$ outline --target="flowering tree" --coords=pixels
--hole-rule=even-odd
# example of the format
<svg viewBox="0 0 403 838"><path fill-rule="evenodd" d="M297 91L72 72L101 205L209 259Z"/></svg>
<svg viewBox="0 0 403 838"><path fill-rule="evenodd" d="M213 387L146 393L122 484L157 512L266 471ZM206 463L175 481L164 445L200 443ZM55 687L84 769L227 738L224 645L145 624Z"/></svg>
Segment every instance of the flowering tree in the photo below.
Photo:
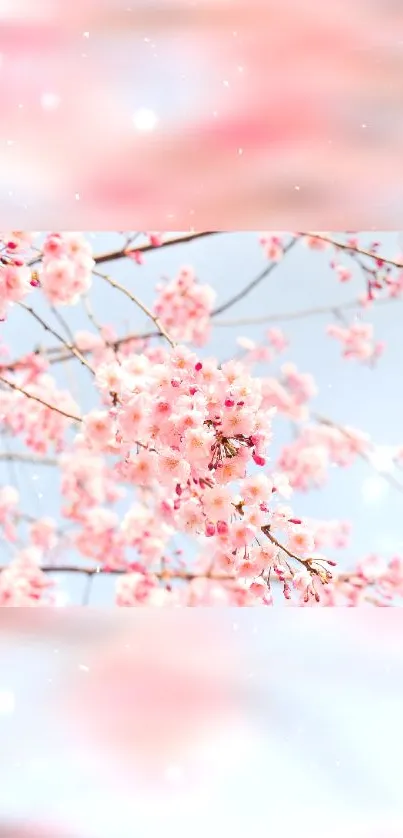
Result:
<svg viewBox="0 0 403 838"><path fill-rule="evenodd" d="M0 454L2 460L55 467L60 471L61 518L35 517L21 506L18 490L11 482L0 489L0 526L3 540L12 553L0 572L0 606L60 605L57 578L59 572L85 573L88 583L82 605L88 604L94 574L114 574L117 606L158 605L270 605L278 603L313 606L396 604L403 591L403 559L370 557L341 572L325 550L346 545L350 525L339 521L319 522L304 518L298 511L298 492L324 485L330 465L347 467L360 457L376 468L376 444L361 430L341 425L311 410L310 401L317 391L314 378L290 363L282 364L279 377L270 374L270 362L284 351L290 339L272 325L262 343L240 337L238 355L229 359L208 356L211 327L218 317L263 283L293 248L299 248L301 259L309 252L327 251L335 282L348 283L357 268L362 278L362 294L343 307L328 310L337 318L327 329L330 338L339 341L344 358L374 365L385 347L375 339L371 324L349 319L348 314L403 296L403 259L383 256L376 241L364 246L359 235L310 232L256 235L256 247L262 248L263 269L238 292L219 304L214 287L197 280L197 266L183 267L176 276L157 282L150 307L132 288L132 270L140 271L149 252L198 238L225 235L209 232L184 234L121 233L119 248L102 253L93 252L90 235L78 233L1 233L0 317L11 322L17 307L24 309L51 341L19 357L10 342L1 344L0 386L2 439L13 437L16 445ZM111 287L144 315L149 324L143 332L119 333L112 312L108 323L99 323L87 297L93 286ZM91 386L85 390L89 405L78 404L71 390L60 389L52 370L71 361L84 368ZM294 436L273 462L273 423L281 417L293 426ZM72 331L64 311L82 306L86 309L91 328ZM113 276L115 266L126 264L128 281L122 283ZM394 473L384 475L400 491L403 487ZM397 448L393 457L398 469L403 453Z"/></svg>

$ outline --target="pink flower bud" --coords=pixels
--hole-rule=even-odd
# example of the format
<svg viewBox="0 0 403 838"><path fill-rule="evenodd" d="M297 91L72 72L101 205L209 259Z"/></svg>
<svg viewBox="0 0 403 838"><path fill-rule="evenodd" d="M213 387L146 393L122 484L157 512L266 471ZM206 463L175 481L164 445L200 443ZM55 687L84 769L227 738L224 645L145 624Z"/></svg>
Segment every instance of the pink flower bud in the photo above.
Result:
<svg viewBox="0 0 403 838"><path fill-rule="evenodd" d="M162 240L161 236L154 234L150 234L149 239L150 244L154 247L158 247L162 245Z"/></svg>
<svg viewBox="0 0 403 838"><path fill-rule="evenodd" d="M219 535L226 535L228 532L228 526L226 522L222 521L218 521L217 524L217 531Z"/></svg>

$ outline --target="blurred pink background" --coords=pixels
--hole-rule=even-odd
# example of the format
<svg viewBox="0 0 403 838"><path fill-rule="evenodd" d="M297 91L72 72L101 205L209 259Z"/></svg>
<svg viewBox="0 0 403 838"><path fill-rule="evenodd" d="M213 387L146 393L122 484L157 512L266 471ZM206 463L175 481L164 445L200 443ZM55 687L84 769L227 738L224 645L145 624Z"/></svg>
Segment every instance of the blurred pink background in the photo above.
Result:
<svg viewBox="0 0 403 838"><path fill-rule="evenodd" d="M19 225L21 229L107 228L112 217L116 228L195 229L321 228L366 229L399 226L402 202L401 169L403 62L402 7L388 0L329 0L325 5L308 0L215 1L165 0L150 4L135 0L69 3L58 0L3 0L0 9L0 83L2 100L0 134L0 216L3 227Z"/></svg>
<svg viewBox="0 0 403 838"><path fill-rule="evenodd" d="M93 609L57 612L16 609L0 616L0 836L13 823L33 827L32 838L50 833L61 838L132 838L164 834L184 838L219 834L311 838L403 838L401 697L403 680L401 643L402 619L400 611L318 610L289 609L268 614L262 609L188 610L124 613Z"/></svg>

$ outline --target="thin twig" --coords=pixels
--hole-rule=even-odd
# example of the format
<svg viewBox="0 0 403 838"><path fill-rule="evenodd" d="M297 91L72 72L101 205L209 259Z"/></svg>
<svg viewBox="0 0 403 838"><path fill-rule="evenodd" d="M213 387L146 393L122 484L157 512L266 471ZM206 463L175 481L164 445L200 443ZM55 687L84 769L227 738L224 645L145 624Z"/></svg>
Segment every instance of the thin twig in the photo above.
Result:
<svg viewBox="0 0 403 838"><path fill-rule="evenodd" d="M312 316L333 314L336 310L341 311L363 307L359 298L331 306L325 306L308 309L304 309L292 312L282 312L259 317L229 320L219 320L215 322L215 326L220 327L233 327L245 325L255 325L276 322L296 320ZM395 302L400 298L394 297L387 297L372 300L372 305L380 305Z"/></svg>
<svg viewBox="0 0 403 838"><path fill-rule="evenodd" d="M94 271L94 273L102 278L110 284L110 285L123 293L149 317L153 321L161 335L164 336L173 349L176 345L176 344L169 335L161 323L158 317L155 316L151 311L139 298L118 282L107 275Z"/></svg>
<svg viewBox="0 0 403 838"><path fill-rule="evenodd" d="M95 318L88 294L84 294L82 298L83 305L87 314L88 318L98 332L103 338L102 331L102 327ZM105 344L108 345L107 343L105 340Z"/></svg>
<svg viewBox="0 0 403 838"><path fill-rule="evenodd" d="M39 322L44 329L44 330L49 332L57 339L61 342L63 346L71 352L80 362L82 364L88 368L94 376L95 372L91 366L74 344L67 343L64 338L51 327L35 312L33 308L20 301L18 305L25 310Z"/></svg>
<svg viewBox="0 0 403 838"><path fill-rule="evenodd" d="M261 528L263 533L268 537L270 541L282 551L288 555L289 557L303 565L305 568L309 568L309 560L300 557L293 553L276 539L271 532L269 526L265 526Z"/></svg>
<svg viewBox="0 0 403 838"><path fill-rule="evenodd" d="M9 451L7 452L0 452L0 461L8 461L10 462L15 461L48 466L58 466L58 461L56 458L37 456L33 454L25 453L13 452Z"/></svg>
<svg viewBox="0 0 403 838"><path fill-rule="evenodd" d="M52 312L62 327L65 331L70 342L70 344L74 344L74 337L69 326L67 322L55 306L51 305L50 307Z"/></svg>
<svg viewBox="0 0 403 838"><path fill-rule="evenodd" d="M279 263L277 262L271 262L270 264L239 292L225 302L221 304L212 311L211 316L213 317L225 311L244 298L272 272L278 267ZM298 237L294 237L283 249L284 255L288 253L295 245L299 241Z"/></svg>
<svg viewBox="0 0 403 838"><path fill-rule="evenodd" d="M54 405L52 405L47 402L39 397L32 394L28 392L24 389L15 384L0 376L0 382L6 385L12 389L52 410L76 422L82 422L82 418L69 413Z"/></svg>

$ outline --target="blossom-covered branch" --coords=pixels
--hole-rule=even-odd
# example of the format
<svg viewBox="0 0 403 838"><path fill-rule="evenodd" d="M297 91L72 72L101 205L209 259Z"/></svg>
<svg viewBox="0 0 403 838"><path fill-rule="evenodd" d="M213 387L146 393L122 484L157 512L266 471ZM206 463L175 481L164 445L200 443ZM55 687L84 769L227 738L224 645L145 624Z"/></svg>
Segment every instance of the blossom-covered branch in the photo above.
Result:
<svg viewBox="0 0 403 838"><path fill-rule="evenodd" d="M362 301L291 313L288 320L328 311L342 321L328 327L328 334L342 342L342 355L372 364L380 355L380 344L373 338L370 324L350 322L341 315L344 309L396 299L403 295L402 276L384 268L387 264L375 246L369 250L349 238L343 248L322 234L263 234L260 238L264 261L261 271L220 303L213 285L199 280L196 268L188 265L146 289L147 298L98 268L101 263L126 259L129 272L135 263L139 272L147 253L205 237L213 233L185 234L170 238L156 234L126 234L122 248L96 255L87 236L77 233L47 233L38 247L33 233L7 233L0 244L0 314L12 321L16 304L58 341L59 346L36 347L18 358L18 340L1 346L0 377L3 432L16 438L18 449L0 453L0 463L30 467L54 466L59 477L60 503L58 517L70 527L65 536L59 520L22 513L26 505L12 479L0 491L0 532L13 558L0 569L0 606L60 605L55 574L80 573L87 577L82 604L89 605L98 574L116 580L116 604L120 606L267 606L280 601L295 605L387 605L403 594L403 561L397 556L374 562L370 556L339 570L332 551L347 549L350 525L333 514L328 522L300 515L298 493L323 486L333 465L346 468L359 457L364 459L398 491L403 487L395 473L376 464L376 447L367 435L310 408L317 391L314 378L289 361L276 366L281 355L290 349L290 340L278 327L255 339L239 337L237 350L227 361L208 353L212 324L225 325L218 315L241 303L267 279L265 298L272 292L276 270L290 250L299 248L301 260L326 247L372 260L373 265L357 264L368 284ZM80 405L59 384L57 363L75 359L93 374ZM136 332L128 321L126 336L114 324L121 295L130 300L130 316L137 307L152 323L150 330ZM117 294L104 322L93 315L91 294L98 294L97 312L108 284ZM279 421L293 426L294 436L273 455ZM332 260L335 281L348 282L353 278L349 267ZM86 307L90 331L80 329L75 313L80 302ZM41 312L45 303L67 337L61 335ZM393 463L403 461L398 445Z"/></svg>
<svg viewBox="0 0 403 838"><path fill-rule="evenodd" d="M330 235L314 232L308 233L300 233L300 235L309 237L314 242L316 240L332 246L337 249L346 251L349 253L354 253L359 254L377 262L378 267L382 267L388 265L402 269L403 267L403 258L391 259L383 255L381 257L376 251L376 249L369 250L361 247L355 238L351 237L345 242L332 238Z"/></svg>

